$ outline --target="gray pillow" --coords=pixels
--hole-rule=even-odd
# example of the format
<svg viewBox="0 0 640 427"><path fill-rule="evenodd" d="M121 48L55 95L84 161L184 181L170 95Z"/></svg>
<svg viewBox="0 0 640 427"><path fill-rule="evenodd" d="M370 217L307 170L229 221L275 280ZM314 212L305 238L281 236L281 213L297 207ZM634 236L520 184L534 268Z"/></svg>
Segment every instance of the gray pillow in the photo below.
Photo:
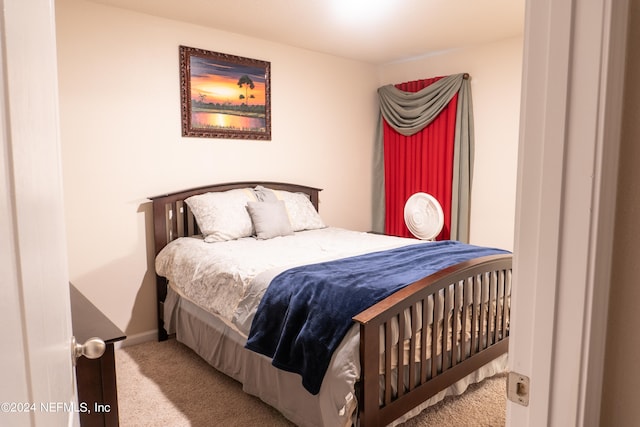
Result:
<svg viewBox="0 0 640 427"><path fill-rule="evenodd" d="M260 239L268 239L280 236L292 235L293 231L284 202L278 200L270 202L247 202L247 208L255 229L257 238Z"/></svg>

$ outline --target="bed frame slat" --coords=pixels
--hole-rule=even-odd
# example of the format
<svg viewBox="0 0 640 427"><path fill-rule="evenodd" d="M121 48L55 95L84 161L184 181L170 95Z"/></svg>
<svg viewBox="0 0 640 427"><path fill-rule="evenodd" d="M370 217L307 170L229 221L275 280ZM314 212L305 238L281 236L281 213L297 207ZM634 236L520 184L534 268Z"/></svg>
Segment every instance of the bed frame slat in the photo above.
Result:
<svg viewBox="0 0 640 427"><path fill-rule="evenodd" d="M413 390L416 386L416 366L415 359L417 344L416 345L419 324L417 316L414 314L415 310L415 305L409 306L409 314L411 334L409 354L407 363L409 368L409 385L408 389L409 391Z"/></svg>
<svg viewBox="0 0 640 427"><path fill-rule="evenodd" d="M427 341L428 331L425 325L426 319L428 319L428 301L425 299L421 299L422 307L422 317L421 346L421 350L420 361L421 369L420 384L427 382L428 375L427 362L430 358L428 351L427 345Z"/></svg>
<svg viewBox="0 0 640 427"><path fill-rule="evenodd" d="M399 319L398 324L398 343L396 347L398 355L397 360L397 378L396 382L397 392L397 396L400 397L405 394L405 387L404 383L405 373L404 348L405 326L405 320L404 311L401 311L395 316Z"/></svg>
<svg viewBox="0 0 640 427"><path fill-rule="evenodd" d="M393 322L389 321L385 323L385 344L384 348L385 372L391 372L392 370L392 327L392 323ZM391 402L392 384L392 375L385 375L385 389L384 402L389 403Z"/></svg>

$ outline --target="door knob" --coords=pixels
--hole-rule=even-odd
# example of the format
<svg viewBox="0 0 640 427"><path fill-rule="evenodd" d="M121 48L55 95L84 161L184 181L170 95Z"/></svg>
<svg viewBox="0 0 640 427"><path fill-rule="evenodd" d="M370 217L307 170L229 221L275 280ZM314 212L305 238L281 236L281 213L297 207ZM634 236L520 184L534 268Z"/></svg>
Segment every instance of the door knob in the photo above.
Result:
<svg viewBox="0 0 640 427"><path fill-rule="evenodd" d="M101 357L104 353L106 348L106 344L102 339L95 337L89 338L84 344L80 344L76 341L75 337L72 337L72 358L75 366L76 361L80 356L84 356L90 359L96 359Z"/></svg>

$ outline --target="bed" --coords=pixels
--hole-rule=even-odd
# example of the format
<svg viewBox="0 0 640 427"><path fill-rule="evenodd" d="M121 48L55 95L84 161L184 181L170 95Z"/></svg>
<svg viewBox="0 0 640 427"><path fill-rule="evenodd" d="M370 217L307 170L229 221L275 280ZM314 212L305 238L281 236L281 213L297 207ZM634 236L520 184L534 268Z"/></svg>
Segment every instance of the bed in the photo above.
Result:
<svg viewBox="0 0 640 427"><path fill-rule="evenodd" d="M505 370L508 345L512 255L506 251L480 247L461 261L453 254L447 253L437 270L420 270L415 263L402 263L413 252L458 250L458 246L439 248L417 240L350 231L326 226L318 214L319 188L276 182L235 182L203 187L152 197L157 279L158 338L165 341L170 335L190 347L210 364L243 384L244 391L260 398L299 426L397 425L450 394L462 394L468 385ZM349 327L332 341L336 341L319 379L305 380L306 371L317 369L313 364L302 373L279 361L279 355L260 351L265 345L257 343L260 324L287 317L294 308L278 308L279 312L267 312L267 297L274 298L275 282L290 273L305 274L310 264L323 274L335 266L355 272L354 279L369 283L384 275L379 272L364 280L367 262L379 265L381 257L394 253L400 270L410 272L411 281L393 291L386 290L374 304L349 315L341 310L339 317L348 316ZM239 204L246 199L243 213L223 219L219 210L202 210L202 206L221 208L220 203ZM273 225L265 226L276 210L281 216L284 208L292 229L280 223L273 232ZM238 218L248 213L250 225L237 226ZM214 285L204 283L212 271L219 276ZM359 270L341 263L358 259ZM196 259L196 255L216 260L210 265ZM335 302L350 299L329 292ZM302 360L316 360L308 354ZM231 267L221 267L228 261Z"/></svg>

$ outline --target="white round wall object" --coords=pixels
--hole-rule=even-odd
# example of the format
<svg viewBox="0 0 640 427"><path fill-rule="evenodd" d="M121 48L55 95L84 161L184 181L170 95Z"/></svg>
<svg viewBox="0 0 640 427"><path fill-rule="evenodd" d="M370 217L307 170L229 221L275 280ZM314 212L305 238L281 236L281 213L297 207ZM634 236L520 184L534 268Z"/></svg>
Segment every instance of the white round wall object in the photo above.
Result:
<svg viewBox="0 0 640 427"><path fill-rule="evenodd" d="M442 208L440 204L434 197L426 193L420 192L412 195L405 204L404 211L404 220L410 232L417 238L423 240L432 240L436 238L443 228L444 222L444 216Z"/></svg>

